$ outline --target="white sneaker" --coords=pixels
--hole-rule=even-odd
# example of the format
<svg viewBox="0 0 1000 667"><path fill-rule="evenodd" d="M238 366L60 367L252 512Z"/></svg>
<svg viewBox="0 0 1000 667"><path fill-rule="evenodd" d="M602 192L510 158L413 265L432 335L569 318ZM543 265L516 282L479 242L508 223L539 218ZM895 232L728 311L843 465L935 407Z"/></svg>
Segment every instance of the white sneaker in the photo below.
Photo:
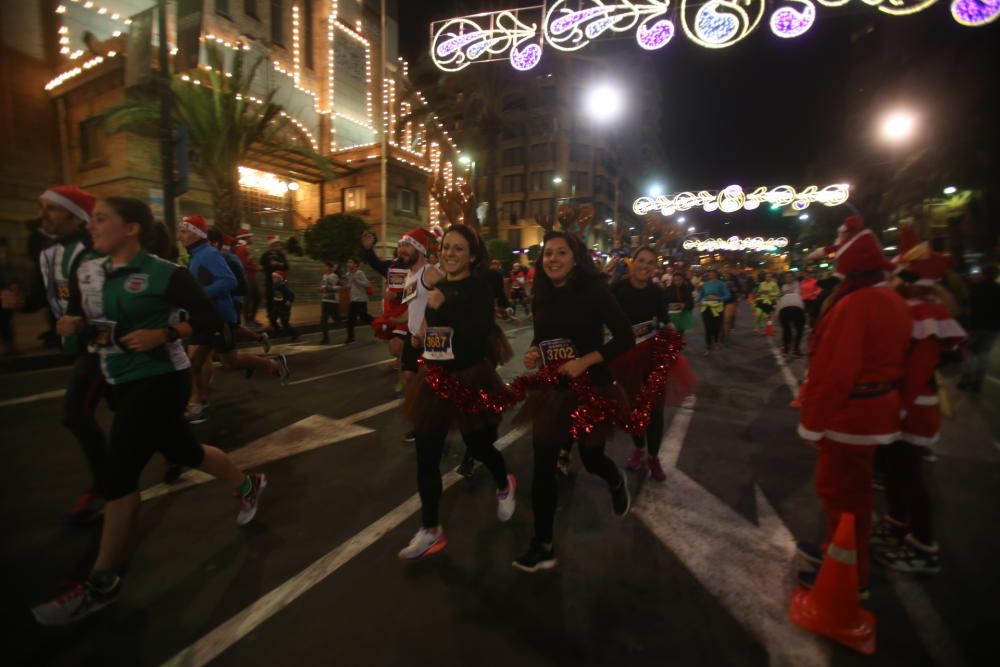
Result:
<svg viewBox="0 0 1000 667"><path fill-rule="evenodd" d="M246 496L237 496L239 507L237 522L238 526L243 526L252 521L256 514L258 509L260 496L267 485L267 480L265 474L255 474L250 476L252 485L251 492Z"/></svg>
<svg viewBox="0 0 1000 667"><path fill-rule="evenodd" d="M516 477L512 474L507 474L508 484L506 491L497 491L497 498L498 502L497 511L497 515L500 522L506 522L510 520L516 509L516 492L517 484Z"/></svg>
<svg viewBox="0 0 1000 667"><path fill-rule="evenodd" d="M447 544L447 540L444 531L439 527L435 529L421 528L414 536L408 545L397 554L400 560L415 560L438 552L444 549Z"/></svg>
<svg viewBox="0 0 1000 667"><path fill-rule="evenodd" d="M193 403L188 405L183 416L189 424L199 424L207 421L207 417L205 414L203 406L201 403Z"/></svg>

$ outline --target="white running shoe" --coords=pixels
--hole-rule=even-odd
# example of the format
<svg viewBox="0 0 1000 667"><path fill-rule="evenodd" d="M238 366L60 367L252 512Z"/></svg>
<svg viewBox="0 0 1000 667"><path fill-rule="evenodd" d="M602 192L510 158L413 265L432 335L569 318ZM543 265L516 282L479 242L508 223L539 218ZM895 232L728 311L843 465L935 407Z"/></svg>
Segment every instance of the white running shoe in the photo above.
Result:
<svg viewBox="0 0 1000 667"><path fill-rule="evenodd" d="M187 406L184 415L184 417L189 424L199 424L207 421L203 405L200 403L192 403Z"/></svg>
<svg viewBox="0 0 1000 667"><path fill-rule="evenodd" d="M239 504L239 510L237 520L238 526L243 526L252 521L256 514L258 509L260 496L267 485L267 480L265 474L256 474L251 476L252 489L247 496L240 496L236 493Z"/></svg>
<svg viewBox="0 0 1000 667"><path fill-rule="evenodd" d="M400 560L416 560L436 553L444 549L447 544L447 540L443 530L439 527L436 529L431 529L421 528L414 536L408 545L397 554Z"/></svg>
<svg viewBox="0 0 1000 667"><path fill-rule="evenodd" d="M517 482L516 477L512 474L507 474L508 484L506 491L497 491L497 498L498 502L497 509L497 515L500 522L506 522L510 520L514 513L516 508L516 496Z"/></svg>

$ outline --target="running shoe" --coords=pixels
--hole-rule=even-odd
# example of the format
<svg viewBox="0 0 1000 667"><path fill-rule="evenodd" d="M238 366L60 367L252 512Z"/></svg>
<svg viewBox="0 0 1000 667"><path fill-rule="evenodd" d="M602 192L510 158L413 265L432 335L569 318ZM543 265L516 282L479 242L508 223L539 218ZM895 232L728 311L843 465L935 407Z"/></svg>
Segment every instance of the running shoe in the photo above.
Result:
<svg viewBox="0 0 1000 667"><path fill-rule="evenodd" d="M404 434L403 439L402 437L403 442L410 443L415 443L415 431L411 431Z"/></svg>
<svg viewBox="0 0 1000 667"><path fill-rule="evenodd" d="M611 492L613 513L620 518L625 517L629 512L631 505L631 500L626 477L622 471L618 469L620 479L618 485L611 488Z"/></svg>
<svg viewBox="0 0 1000 667"><path fill-rule="evenodd" d="M552 549L545 546L533 540L527 551L512 563L514 567L526 572L532 573L542 570L549 570L554 568L559 564Z"/></svg>
<svg viewBox="0 0 1000 667"><path fill-rule="evenodd" d="M37 606L32 609L32 614L37 622L44 626L64 626L81 620L100 611L114 602L117 598L120 586L116 584L110 591L102 592L87 583L77 583L68 590L49 602Z"/></svg>
<svg viewBox="0 0 1000 667"><path fill-rule="evenodd" d="M269 335L265 332L260 332L258 335L258 341L263 350L264 354L268 354L271 348L271 344Z"/></svg>
<svg viewBox="0 0 1000 667"><path fill-rule="evenodd" d="M930 548L918 543L912 536L908 536L898 548L881 550L876 552L874 560L879 563L896 571L915 574L934 574L939 573L941 569L939 551L936 545Z"/></svg>
<svg viewBox="0 0 1000 667"><path fill-rule="evenodd" d="M497 491L497 498L498 502L497 511L497 515L500 522L506 522L510 520L514 513L516 508L516 496L517 482L516 477L512 474L507 475L508 484L506 491Z"/></svg>
<svg viewBox="0 0 1000 667"><path fill-rule="evenodd" d="M475 466L475 459L467 454L466 454L461 463L456 467L455 472L463 477L469 477L473 474Z"/></svg>
<svg viewBox="0 0 1000 667"><path fill-rule="evenodd" d="M796 542L796 552L802 560L809 564L817 567L821 565L824 557L824 553L820 545L814 543L803 541Z"/></svg>
<svg viewBox="0 0 1000 667"><path fill-rule="evenodd" d="M283 354L277 354L274 360L277 366L277 374L283 385L287 382L291 375L286 356Z"/></svg>
<svg viewBox="0 0 1000 667"><path fill-rule="evenodd" d="M166 469L164 475L163 483L167 485L172 485L178 482L183 474L188 469L186 466L175 464L169 464Z"/></svg>
<svg viewBox="0 0 1000 667"><path fill-rule="evenodd" d="M634 448L632 453L625 463L625 467L630 470L638 470L641 466L645 458L645 450L637 447Z"/></svg>
<svg viewBox="0 0 1000 667"><path fill-rule="evenodd" d="M811 589L815 584L820 571L817 570L804 570L798 572L797 579L798 584L807 589ZM859 600L868 600L870 597L870 587L859 587L858 592Z"/></svg>
<svg viewBox="0 0 1000 667"><path fill-rule="evenodd" d="M67 516L67 521L73 524L82 524L87 523L97 518L103 512L105 500L100 496L91 492L87 492L79 496L74 502Z"/></svg>
<svg viewBox="0 0 1000 667"><path fill-rule="evenodd" d="M207 417L203 405L198 403L192 403L187 406L184 415L185 420L190 424L199 424L207 421Z"/></svg>
<svg viewBox="0 0 1000 667"><path fill-rule="evenodd" d="M392 396L394 398L400 398L403 396L403 392L404 388L401 384L394 385Z"/></svg>
<svg viewBox="0 0 1000 667"><path fill-rule="evenodd" d="M244 496L236 494L239 504L239 509L236 523L240 526L245 526L253 520L257 512L259 505L259 501L263 491L267 485L267 480L265 474L256 474L250 476L252 486L250 492Z"/></svg>
<svg viewBox="0 0 1000 667"><path fill-rule="evenodd" d="M894 549L901 546L908 532L907 527L887 515L885 515L875 523L872 530L871 545L873 546Z"/></svg>
<svg viewBox="0 0 1000 667"><path fill-rule="evenodd" d="M414 535L409 544L398 553L399 560L416 560L436 553L444 549L447 545L447 540L444 531L440 527L435 530L422 528Z"/></svg>
<svg viewBox="0 0 1000 667"><path fill-rule="evenodd" d="M557 469L560 475L564 477L569 477L570 467L570 454L568 451L562 450L559 455L557 461Z"/></svg>
<svg viewBox="0 0 1000 667"><path fill-rule="evenodd" d="M663 482L666 480L666 476L659 460L657 457L649 457L647 460L647 464L649 468L651 478L658 482Z"/></svg>

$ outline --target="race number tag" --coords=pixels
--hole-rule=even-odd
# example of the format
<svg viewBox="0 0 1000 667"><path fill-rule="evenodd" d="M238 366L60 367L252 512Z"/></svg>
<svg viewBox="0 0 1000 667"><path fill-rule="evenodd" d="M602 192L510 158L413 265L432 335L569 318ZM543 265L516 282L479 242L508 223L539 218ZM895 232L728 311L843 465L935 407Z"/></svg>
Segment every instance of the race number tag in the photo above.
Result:
<svg viewBox="0 0 1000 667"><path fill-rule="evenodd" d="M553 364L557 364L572 360L577 357L575 347L570 339L558 338L539 342L539 348L541 352L543 366L548 366Z"/></svg>
<svg viewBox="0 0 1000 667"><path fill-rule="evenodd" d="M104 319L90 319L88 322L92 330L92 344L97 347L104 348L113 347L116 345L115 338L115 329L117 322Z"/></svg>
<svg viewBox="0 0 1000 667"><path fill-rule="evenodd" d="M405 284L406 277L408 273L407 269L389 268L387 275L386 285L389 292L396 293L403 292Z"/></svg>
<svg viewBox="0 0 1000 667"><path fill-rule="evenodd" d="M673 302L668 304L668 312L671 314L678 314L684 311L684 304L680 302Z"/></svg>
<svg viewBox="0 0 1000 667"><path fill-rule="evenodd" d="M414 281L405 286L401 300L401 303L405 304L414 299L417 293L417 282L415 279Z"/></svg>
<svg viewBox="0 0 1000 667"><path fill-rule="evenodd" d="M453 329L450 327L427 327L424 339L424 347L423 358L428 360L437 361L445 361L454 359L454 354L452 348Z"/></svg>
<svg viewBox="0 0 1000 667"><path fill-rule="evenodd" d="M653 337L657 333L656 320L651 320L633 325L633 332L637 343L640 343Z"/></svg>
<svg viewBox="0 0 1000 667"><path fill-rule="evenodd" d="M70 296L70 289L68 283L65 281L57 281L57 290L58 298L62 300L68 300Z"/></svg>

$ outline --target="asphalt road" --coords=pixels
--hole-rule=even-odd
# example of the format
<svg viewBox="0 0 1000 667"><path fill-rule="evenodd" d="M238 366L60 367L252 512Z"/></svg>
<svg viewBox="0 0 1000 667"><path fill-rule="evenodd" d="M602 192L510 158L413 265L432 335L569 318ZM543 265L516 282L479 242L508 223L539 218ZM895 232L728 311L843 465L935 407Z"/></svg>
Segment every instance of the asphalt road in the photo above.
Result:
<svg viewBox="0 0 1000 667"><path fill-rule="evenodd" d="M501 431L508 465L521 481L518 510L509 524L498 524L490 478L481 469L467 481L451 473L464 449L454 436L442 464L447 486L441 512L450 540L446 550L421 562L401 564L395 555L418 527L414 449L400 440L405 428L390 396L395 377L385 366L385 347L364 337L356 346L319 348L313 336L292 347L293 384L219 371L213 386L209 421L196 429L204 441L234 452L239 462L267 472L270 482L255 522L239 530L230 491L217 481L163 489L163 460L155 457L142 477L146 491L137 540L116 605L76 626L51 630L35 626L28 610L89 570L100 527L68 528L61 517L87 480L81 455L59 421L65 368L9 375L0 384L2 566L6 585L0 603L7 635L4 663L70 665L240 664L447 665L963 665L996 664L1000 654L991 635L999 563L1000 456L974 406L953 389L957 417L946 421L936 463L929 464L944 571L933 578L917 579L874 569L871 608L878 618L878 653L868 659L800 631L785 619L795 570L791 539L819 537L823 518L812 485L814 455L795 438L791 384L804 373L801 359L783 371L767 339L750 334L744 309L730 349L703 359L696 330L688 356L699 379L694 408L669 410L662 454L669 476L665 485L630 473L636 508L625 521L612 518L606 489L575 460L572 476L562 481L556 527L557 571L527 576L510 565L531 538L531 439L505 424ZM516 351L523 351L532 335L529 322L507 327ZM632 445L621 433L608 450L623 462ZM503 371L509 379L523 371L516 361Z"/></svg>

